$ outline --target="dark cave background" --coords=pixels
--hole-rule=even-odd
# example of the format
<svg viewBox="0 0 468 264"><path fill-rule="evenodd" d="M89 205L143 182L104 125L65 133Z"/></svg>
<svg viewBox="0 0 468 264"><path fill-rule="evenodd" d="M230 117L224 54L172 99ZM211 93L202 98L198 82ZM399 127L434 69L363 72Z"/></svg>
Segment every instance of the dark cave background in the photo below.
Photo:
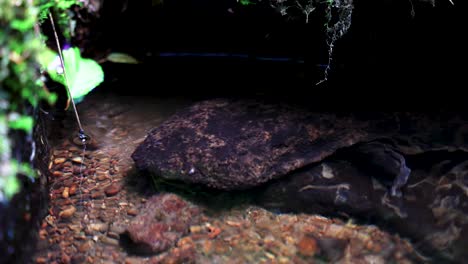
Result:
<svg viewBox="0 0 468 264"><path fill-rule="evenodd" d="M437 0L434 7L429 1L355 0L351 28L335 45L328 82L315 85L323 76L324 65L328 63L328 50L323 26L325 22L322 10L316 10L309 16L309 23L305 24L305 16L283 16L266 2L244 7L235 1L196 0L169 0L160 5L153 6L150 1L103 1L98 17L82 24L87 33L77 37L76 41L89 55L95 57L108 52L124 52L136 57L144 63L137 65L103 63L107 79L113 85L104 84L95 91L164 96L176 95L199 98L226 96L258 97L297 101L322 109L409 110L432 109L463 109L465 105L463 73L466 69L464 32L466 32L462 1ZM231 53L246 54L249 58L163 57L157 55L164 52ZM255 57L291 57L291 62L258 61ZM298 63L293 61L301 59L305 63Z"/></svg>

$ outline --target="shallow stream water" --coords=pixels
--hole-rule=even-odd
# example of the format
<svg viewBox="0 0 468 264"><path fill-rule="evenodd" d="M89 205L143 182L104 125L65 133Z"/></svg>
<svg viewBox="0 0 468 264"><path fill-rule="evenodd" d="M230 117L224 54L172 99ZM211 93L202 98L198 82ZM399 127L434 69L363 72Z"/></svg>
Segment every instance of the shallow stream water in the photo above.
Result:
<svg viewBox="0 0 468 264"><path fill-rule="evenodd" d="M56 127L51 140L53 151L49 165L52 175L50 179L50 204L49 213L43 221L39 234L38 252L34 257L35 263L416 263L428 260L405 239L370 225L359 225L349 221L309 214L278 214L247 202L238 194L209 196L202 202L185 195L173 195L163 191L149 177L136 171L130 155L143 140L148 132L170 116L194 101L181 98L163 99L138 96L120 96L102 93L91 93L78 107L84 130L92 138L85 148L76 143L77 128L71 113ZM156 253L150 253L131 242L126 232L129 225L146 210L158 211L159 218L190 219L182 223L184 229L179 238ZM154 202L162 204L165 199L182 203L182 208L157 207ZM221 208L214 205L229 205Z"/></svg>

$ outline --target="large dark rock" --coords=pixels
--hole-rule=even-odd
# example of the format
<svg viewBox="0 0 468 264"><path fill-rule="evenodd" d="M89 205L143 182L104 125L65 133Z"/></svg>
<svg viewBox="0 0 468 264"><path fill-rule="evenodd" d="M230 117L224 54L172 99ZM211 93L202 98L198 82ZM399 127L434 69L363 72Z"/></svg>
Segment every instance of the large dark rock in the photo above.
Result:
<svg viewBox="0 0 468 264"><path fill-rule="evenodd" d="M320 161L341 149L356 145L356 150L348 157L354 162L372 165L384 181L393 182L392 194L398 194L399 188L405 184L410 172L405 163L404 155L415 154L439 150L467 150L464 138L467 133L466 122L461 117L399 113L334 113L314 112L291 105L242 100L225 100L220 99L200 102L174 115L152 131L132 155L138 169L149 171L158 177L180 180L226 190L247 189L281 177L306 166Z"/></svg>
<svg viewBox="0 0 468 264"><path fill-rule="evenodd" d="M352 119L348 116L315 114L285 105L268 104L250 101L211 100L198 103L172 117L161 125L151 131L145 140L132 155L137 167L142 170L146 170L164 178L181 180L193 183L200 183L211 187L228 190L243 189L259 185L272 179L280 177L306 165L319 161L341 148L352 145L369 137L366 123Z"/></svg>

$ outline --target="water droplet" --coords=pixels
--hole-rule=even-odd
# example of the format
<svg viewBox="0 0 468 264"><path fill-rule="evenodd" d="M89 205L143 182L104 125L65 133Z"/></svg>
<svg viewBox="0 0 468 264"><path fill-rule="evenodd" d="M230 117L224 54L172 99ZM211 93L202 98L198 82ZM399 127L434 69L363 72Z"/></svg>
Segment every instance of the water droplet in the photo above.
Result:
<svg viewBox="0 0 468 264"><path fill-rule="evenodd" d="M79 133L78 138L79 136L80 141L84 144L86 144L86 142L90 140L90 137L83 132L85 131L80 130Z"/></svg>

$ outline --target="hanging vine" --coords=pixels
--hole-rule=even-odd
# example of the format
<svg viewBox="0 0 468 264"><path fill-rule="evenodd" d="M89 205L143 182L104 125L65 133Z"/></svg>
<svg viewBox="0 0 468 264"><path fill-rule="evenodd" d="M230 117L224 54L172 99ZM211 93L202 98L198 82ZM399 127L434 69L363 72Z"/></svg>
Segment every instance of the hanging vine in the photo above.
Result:
<svg viewBox="0 0 468 264"><path fill-rule="evenodd" d="M324 71L324 78L317 83L317 85L323 82L328 80L328 75L333 58L333 51L336 41L340 39L348 31L351 26L352 19L353 5L353 0L328 0L325 14L326 18L326 25L327 42L328 50L328 62L326 67ZM334 16L334 12L337 14Z"/></svg>
<svg viewBox="0 0 468 264"><path fill-rule="evenodd" d="M336 41L340 39L349 29L351 25L353 8L353 0L274 0L270 0L270 5L278 11L281 15L296 16L299 14L305 18L305 23L309 23L311 14L316 10L324 10L325 22L325 28L326 40L328 48L328 62L324 72L324 78L316 84L318 84L328 80L328 72L329 72L333 58L333 52Z"/></svg>

